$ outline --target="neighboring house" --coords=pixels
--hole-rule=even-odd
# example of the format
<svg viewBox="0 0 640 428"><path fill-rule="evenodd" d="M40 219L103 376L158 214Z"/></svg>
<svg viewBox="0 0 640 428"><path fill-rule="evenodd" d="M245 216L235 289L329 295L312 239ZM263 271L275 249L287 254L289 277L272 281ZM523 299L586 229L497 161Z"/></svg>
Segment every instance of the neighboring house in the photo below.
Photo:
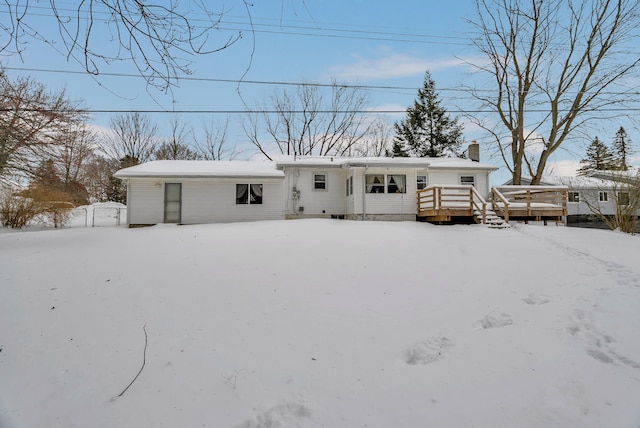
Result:
<svg viewBox="0 0 640 428"><path fill-rule="evenodd" d="M120 170L114 176L127 180L128 224L133 225L164 223L181 223L186 224L316 217L377 220L415 220L417 211L417 191L431 185L472 185L485 198L489 193L489 175L496 167L467 159L449 158L366 158L299 157L268 161L156 161Z"/></svg>
<svg viewBox="0 0 640 428"><path fill-rule="evenodd" d="M638 182L635 173L597 171L588 176L568 177L545 177L544 182L555 185L563 185L568 187L567 200L567 224L580 224L599 223L598 215L614 216L619 208L618 205L628 205L634 196L631 186L637 186ZM640 216L640 209L635 213Z"/></svg>

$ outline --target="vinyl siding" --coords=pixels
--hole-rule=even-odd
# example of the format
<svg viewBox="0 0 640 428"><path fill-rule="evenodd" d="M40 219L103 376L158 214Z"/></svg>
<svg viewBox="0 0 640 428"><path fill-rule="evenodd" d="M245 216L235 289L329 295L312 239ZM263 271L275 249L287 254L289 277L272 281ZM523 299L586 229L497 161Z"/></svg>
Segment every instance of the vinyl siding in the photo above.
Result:
<svg viewBox="0 0 640 428"><path fill-rule="evenodd" d="M320 168L306 169L293 168L285 170L285 213L288 215L296 215L300 214L299 208L303 206L303 215L341 215L345 214L346 208L346 190L345 185L346 175L346 171L340 168L330 168L324 169ZM314 189L314 174L326 174L326 190L318 190ZM300 192L298 200L293 198L293 189L295 188Z"/></svg>
<svg viewBox="0 0 640 428"><path fill-rule="evenodd" d="M350 199L348 214L365 214L369 215L382 214L400 214L413 215L417 212L416 201L416 170L407 170L380 168L359 168L354 170L354 195ZM389 194L385 193L377 194L365 193L365 175L370 174L382 174L389 175L394 174L406 176L406 193Z"/></svg>
<svg viewBox="0 0 640 428"><path fill-rule="evenodd" d="M282 179L239 178L229 179L218 178L204 179L187 178L181 179L151 179L131 178L129 184L129 224L154 224L163 222L164 214L164 183L182 183L182 204L181 223L189 224L247 221L282 219ZM263 204L236 204L236 184L263 184Z"/></svg>

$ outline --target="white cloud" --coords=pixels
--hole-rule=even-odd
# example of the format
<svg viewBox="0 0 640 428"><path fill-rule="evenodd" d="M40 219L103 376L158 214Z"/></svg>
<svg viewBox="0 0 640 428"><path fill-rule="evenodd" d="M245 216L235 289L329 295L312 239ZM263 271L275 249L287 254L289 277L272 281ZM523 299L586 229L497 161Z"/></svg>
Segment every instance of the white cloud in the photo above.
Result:
<svg viewBox="0 0 640 428"><path fill-rule="evenodd" d="M359 79L361 80L374 79L397 78L419 75L424 74L426 70L432 71L463 66L467 64L464 60L457 58L435 59L427 59L423 57L385 51L376 58L365 58L359 55L355 56L354 60L351 64L343 65L337 65L330 68L330 72L339 80Z"/></svg>
<svg viewBox="0 0 640 428"><path fill-rule="evenodd" d="M577 170L582 166L578 160L566 159L568 160L551 161L547 163L545 175L552 176L566 176L575 177L577 174Z"/></svg>

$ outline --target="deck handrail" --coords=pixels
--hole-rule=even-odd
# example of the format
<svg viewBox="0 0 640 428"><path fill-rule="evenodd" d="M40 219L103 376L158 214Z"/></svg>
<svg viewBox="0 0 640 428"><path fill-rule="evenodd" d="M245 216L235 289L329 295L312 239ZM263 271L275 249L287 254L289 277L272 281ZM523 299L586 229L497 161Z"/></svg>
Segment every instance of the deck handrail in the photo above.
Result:
<svg viewBox="0 0 640 428"><path fill-rule="evenodd" d="M502 203L502 214L508 224L511 212L516 210L524 213L528 216L534 216L542 210L547 210L550 208L556 210L561 210L562 216L566 216L566 200L568 188L566 186L510 185L494 186L491 191L491 204L494 211L497 211Z"/></svg>
<svg viewBox="0 0 640 428"><path fill-rule="evenodd" d="M418 212L429 210L438 212L445 211L449 209L464 209L464 206L468 203L469 214L471 217L476 210L482 213L482 222L486 223L486 209L487 203L472 185L431 185L423 189L417 191Z"/></svg>

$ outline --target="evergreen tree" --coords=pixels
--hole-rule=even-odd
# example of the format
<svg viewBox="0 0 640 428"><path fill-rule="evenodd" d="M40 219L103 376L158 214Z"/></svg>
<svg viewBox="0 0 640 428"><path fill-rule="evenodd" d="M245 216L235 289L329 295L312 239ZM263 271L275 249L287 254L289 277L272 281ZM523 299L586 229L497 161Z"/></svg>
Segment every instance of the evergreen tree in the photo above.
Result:
<svg viewBox="0 0 640 428"><path fill-rule="evenodd" d="M126 182L120 179L110 175L108 185L106 191L106 197L108 201L112 201L121 203L126 204L127 196L127 189ZM120 168L126 168L140 164L137 158L132 156L127 155L120 159Z"/></svg>
<svg viewBox="0 0 640 428"><path fill-rule="evenodd" d="M613 170L616 164L614 156L612 152L607 145L600 141L598 137L595 138L586 150L586 157L580 162L584 165L577 171L578 175L588 175L590 172L598 170Z"/></svg>
<svg viewBox="0 0 640 428"><path fill-rule="evenodd" d="M616 169L620 170L625 171L629 169L629 165L627 163L627 158L631 153L631 141L624 128L620 127L616 134L612 147L615 159Z"/></svg>
<svg viewBox="0 0 640 428"><path fill-rule="evenodd" d="M407 108L407 117L399 123L395 122L394 127L396 133L392 155L397 156L431 157L457 156L462 142L462 127L457 122L457 118L450 119L445 108L441 106L441 102L435 90L435 83L431 77L430 72L426 71L423 87L418 90L418 96L412 107Z"/></svg>

